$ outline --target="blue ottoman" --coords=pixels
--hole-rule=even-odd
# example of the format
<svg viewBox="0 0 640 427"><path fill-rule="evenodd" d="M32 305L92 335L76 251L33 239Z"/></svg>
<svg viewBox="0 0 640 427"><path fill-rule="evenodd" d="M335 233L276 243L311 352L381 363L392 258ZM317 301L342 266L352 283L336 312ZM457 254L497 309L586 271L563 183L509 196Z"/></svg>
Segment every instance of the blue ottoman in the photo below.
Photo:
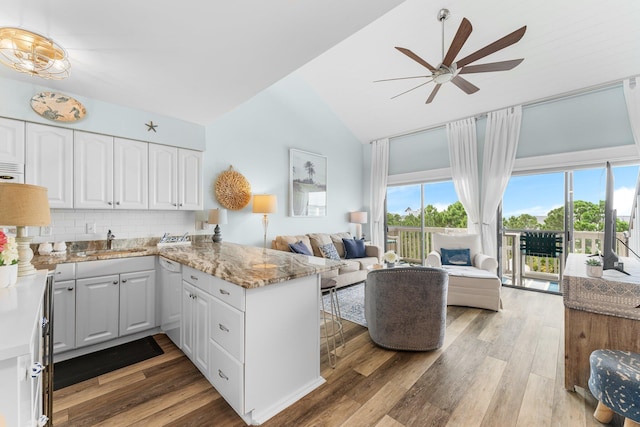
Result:
<svg viewBox="0 0 640 427"><path fill-rule="evenodd" d="M640 376L640 354L625 351L613 350L594 350L590 356L590 377L588 383L590 391L599 402L593 417L603 423L609 423L613 417L613 411L625 417L625 427L640 426Z"/></svg>

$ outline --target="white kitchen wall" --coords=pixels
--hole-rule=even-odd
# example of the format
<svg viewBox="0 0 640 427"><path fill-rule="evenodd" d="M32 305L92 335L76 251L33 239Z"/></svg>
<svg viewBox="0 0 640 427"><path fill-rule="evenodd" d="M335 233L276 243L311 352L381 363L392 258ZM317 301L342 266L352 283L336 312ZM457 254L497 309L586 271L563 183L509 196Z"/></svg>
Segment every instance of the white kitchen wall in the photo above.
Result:
<svg viewBox="0 0 640 427"><path fill-rule="evenodd" d="M187 232L191 235L195 233L195 219L196 213L192 211L149 211L125 210L121 211L107 210L81 210L51 209L51 235L40 235L45 232L43 228L29 227L29 234L33 236L33 243L64 241L68 242L106 239L109 228L117 239L152 237L160 237L166 232L175 235L181 235ZM95 233L87 233L87 224L95 225Z"/></svg>

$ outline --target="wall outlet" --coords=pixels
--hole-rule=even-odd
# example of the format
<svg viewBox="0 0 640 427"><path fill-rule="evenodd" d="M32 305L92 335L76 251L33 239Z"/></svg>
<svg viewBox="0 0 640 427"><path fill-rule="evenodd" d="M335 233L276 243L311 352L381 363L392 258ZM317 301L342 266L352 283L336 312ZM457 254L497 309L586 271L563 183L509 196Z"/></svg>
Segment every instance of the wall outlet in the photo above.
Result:
<svg viewBox="0 0 640 427"><path fill-rule="evenodd" d="M41 226L40 229L40 236L51 236L52 234L52 227L49 225L45 226Z"/></svg>
<svg viewBox="0 0 640 427"><path fill-rule="evenodd" d="M86 234L95 234L96 232L96 227L95 223L86 223Z"/></svg>

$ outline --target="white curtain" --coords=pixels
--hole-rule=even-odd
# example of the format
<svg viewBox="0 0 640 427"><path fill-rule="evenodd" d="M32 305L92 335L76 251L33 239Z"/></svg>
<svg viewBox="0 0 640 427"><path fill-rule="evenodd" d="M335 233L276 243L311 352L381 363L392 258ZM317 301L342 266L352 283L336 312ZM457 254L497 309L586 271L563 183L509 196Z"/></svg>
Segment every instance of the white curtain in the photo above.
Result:
<svg viewBox="0 0 640 427"><path fill-rule="evenodd" d="M634 139L639 152L640 154L640 87L638 87L640 83L635 77L624 81L623 85L623 89L630 122Z"/></svg>
<svg viewBox="0 0 640 427"><path fill-rule="evenodd" d="M478 180L477 141L475 119L470 118L451 123L448 123L446 127L449 146L449 153L453 182L459 199L466 211L468 220L467 227L469 233L476 234L481 233L480 220L480 198Z"/></svg>
<svg viewBox="0 0 640 427"><path fill-rule="evenodd" d="M384 216L385 208L385 202L387 187L389 148L389 139L385 139L377 140L372 143L371 166L371 178L370 183L371 199L370 203L371 211L371 238L372 244L384 249L385 239L385 232L384 228L385 220Z"/></svg>
<svg viewBox="0 0 640 427"><path fill-rule="evenodd" d="M520 130L522 111L521 105L507 109L488 113L483 158L481 200L481 215L483 252L495 258L497 254L497 243L496 239L497 225L496 212L511 174L514 165Z"/></svg>

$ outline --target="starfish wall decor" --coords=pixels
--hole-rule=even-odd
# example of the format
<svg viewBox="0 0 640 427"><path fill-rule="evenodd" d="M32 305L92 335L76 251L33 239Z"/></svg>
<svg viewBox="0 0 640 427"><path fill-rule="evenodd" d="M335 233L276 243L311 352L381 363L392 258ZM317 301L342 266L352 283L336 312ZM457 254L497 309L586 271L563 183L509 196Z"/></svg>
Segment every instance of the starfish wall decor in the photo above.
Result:
<svg viewBox="0 0 640 427"><path fill-rule="evenodd" d="M149 131L154 130L152 131L157 132L156 129L158 126L159 125L154 124L153 121L148 122L150 123L145 124L148 128L147 130Z"/></svg>

